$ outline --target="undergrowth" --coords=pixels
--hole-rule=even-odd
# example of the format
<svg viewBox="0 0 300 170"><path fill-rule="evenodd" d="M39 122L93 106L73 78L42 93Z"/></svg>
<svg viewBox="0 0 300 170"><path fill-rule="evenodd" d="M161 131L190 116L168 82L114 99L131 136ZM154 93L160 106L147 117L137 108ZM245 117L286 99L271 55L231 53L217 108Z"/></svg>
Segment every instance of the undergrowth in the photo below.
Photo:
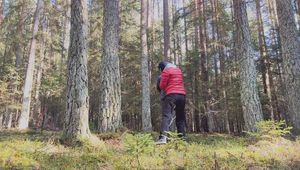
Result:
<svg viewBox="0 0 300 170"><path fill-rule="evenodd" d="M276 135L271 137L257 139L255 142L251 141L252 137L238 137L221 134L188 134L188 142L180 140L175 134L167 145L155 145L153 134L133 134L125 133L116 135L111 133L109 137L104 135L98 135L102 141L101 147L85 144L80 146L70 147L62 145L59 141L60 133L29 131L22 132L14 131L0 131L0 169L300 169L300 140L291 141L281 137L283 135Z"/></svg>

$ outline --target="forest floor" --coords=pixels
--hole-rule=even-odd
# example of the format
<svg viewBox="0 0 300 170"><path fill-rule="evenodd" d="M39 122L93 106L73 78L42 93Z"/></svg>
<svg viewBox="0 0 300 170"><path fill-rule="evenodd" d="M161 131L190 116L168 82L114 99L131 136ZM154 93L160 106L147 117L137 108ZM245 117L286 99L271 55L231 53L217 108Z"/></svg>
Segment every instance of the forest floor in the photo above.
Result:
<svg viewBox="0 0 300 170"><path fill-rule="evenodd" d="M221 134L192 134L188 135L188 142L184 142L175 138L171 142L166 145L154 145L153 141L158 134L133 134L126 132L110 134L102 134L97 136L102 139L99 144L95 145L84 143L80 146L68 147L60 144L60 132L38 131L27 131L21 132L12 130L8 131L0 131L0 169L300 169L300 139L288 140L280 137L274 138L259 139L251 137L238 137Z"/></svg>

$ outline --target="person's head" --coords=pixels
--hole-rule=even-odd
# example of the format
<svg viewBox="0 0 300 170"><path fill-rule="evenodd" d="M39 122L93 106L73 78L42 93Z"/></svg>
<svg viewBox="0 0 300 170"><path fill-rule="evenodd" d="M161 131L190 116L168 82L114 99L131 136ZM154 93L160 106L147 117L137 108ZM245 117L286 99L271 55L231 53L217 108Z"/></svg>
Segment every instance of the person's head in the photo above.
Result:
<svg viewBox="0 0 300 170"><path fill-rule="evenodd" d="M158 68L161 72L162 72L168 63L169 62L163 61L159 63Z"/></svg>

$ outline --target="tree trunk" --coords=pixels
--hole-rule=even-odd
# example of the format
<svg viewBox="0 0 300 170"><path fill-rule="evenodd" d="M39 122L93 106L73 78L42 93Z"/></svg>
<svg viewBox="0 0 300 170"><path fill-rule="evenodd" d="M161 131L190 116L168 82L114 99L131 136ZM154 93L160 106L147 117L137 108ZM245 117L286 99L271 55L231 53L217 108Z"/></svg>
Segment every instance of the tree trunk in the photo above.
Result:
<svg viewBox="0 0 300 170"><path fill-rule="evenodd" d="M10 109L6 109L6 112L4 113L3 122L3 127L6 129L10 129L12 126L12 117L13 113L9 112Z"/></svg>
<svg viewBox="0 0 300 170"><path fill-rule="evenodd" d="M64 138L68 141L75 141L81 138L88 138L91 136L88 119L89 113L88 79L87 70L87 51L88 53L87 45L88 25L88 21L87 0L71 0L71 21L70 44L70 49L68 58L68 63L67 104L67 110L65 115L64 130L63 129Z"/></svg>
<svg viewBox="0 0 300 170"><path fill-rule="evenodd" d="M277 57L279 57L280 53L280 48L277 48L280 46L280 42L278 34L278 24L277 11L275 9L276 1L274 0L267 0L268 2L269 15L269 19L271 23L271 34L272 44L272 48L276 53Z"/></svg>
<svg viewBox="0 0 300 170"><path fill-rule="evenodd" d="M3 123L4 113L0 113L0 131L3 127Z"/></svg>
<svg viewBox="0 0 300 170"><path fill-rule="evenodd" d="M17 69L19 69L22 63L23 47L22 42L23 44L23 36L24 22L25 18L26 4L25 0L21 0L19 5L22 7L20 7L19 16L19 20L17 28L15 41L14 46L15 44L14 50L16 58L15 64Z"/></svg>
<svg viewBox="0 0 300 170"><path fill-rule="evenodd" d="M100 80L101 84L100 95L100 110L98 118L98 127L97 127L100 132L113 132L120 128L122 123L121 120L121 86L120 73L118 53L119 51L119 23L120 25L119 16L119 0L105 0L104 5L104 16L103 39L103 57L101 63L101 72Z"/></svg>
<svg viewBox="0 0 300 170"><path fill-rule="evenodd" d="M186 8L188 8L184 5L186 4L185 0L182 0L183 5L183 9L184 19L183 17L184 21L184 33L185 47L185 57L188 57L188 53L189 49L188 42L187 27L186 12Z"/></svg>
<svg viewBox="0 0 300 170"><path fill-rule="evenodd" d="M237 35L236 40L235 46L236 44L236 56L239 57L239 64L241 91L241 99L243 111L244 120L246 129L247 130L252 132L257 130L256 127L256 122L263 120L261 104L259 99L256 78L256 69L254 59L254 55L251 43L250 31L249 28L247 15L246 10L246 2L243 0L234 0L233 2L234 8L234 12Z"/></svg>
<svg viewBox="0 0 300 170"><path fill-rule="evenodd" d="M65 9L66 7L64 22L63 39L63 46L61 60L61 66L65 65L66 57L68 54L70 42L70 22L71 8L71 4L70 0L65 0Z"/></svg>
<svg viewBox="0 0 300 170"><path fill-rule="evenodd" d="M200 58L201 78L201 91L202 103L200 109L201 107L202 118L201 122L203 130L208 132L210 128L209 126L208 128L208 117L206 113L208 113L209 107L208 103L209 93L209 79L207 65L207 60L206 55L207 51L206 46L207 46L206 39L206 26L205 7L205 1L203 0L198 0L198 4L199 6L198 10L200 19L199 30L200 42L199 40Z"/></svg>
<svg viewBox="0 0 300 170"><path fill-rule="evenodd" d="M285 87L285 99L287 103L287 111L291 122L293 126L293 132L296 134L300 134L300 43L297 34L298 34L296 24L294 18L294 14L291 0L281 1L283 0L276 0L279 25L279 29L280 37L282 45L283 67Z"/></svg>
<svg viewBox="0 0 300 170"><path fill-rule="evenodd" d="M148 39L147 34L147 26L148 28L147 19L147 0L142 0L141 3L141 46L142 52L141 56L142 64L142 95L142 120L143 130L146 131L151 131L152 129L151 119L150 100L150 80L148 58L148 48L147 43Z"/></svg>
<svg viewBox="0 0 300 170"><path fill-rule="evenodd" d="M40 56L39 61L37 66L36 75L36 82L34 99L35 103L34 102L33 117L33 124L35 128L38 128L39 120L39 116L41 113L41 106L40 91L42 75L44 70L44 67L45 51L46 53L45 48L46 43L45 40L45 34L47 34L46 26L47 28L46 22L47 22L44 18L43 20L42 27L43 33L43 37L41 38L40 49Z"/></svg>
<svg viewBox="0 0 300 170"><path fill-rule="evenodd" d="M169 11L168 0L163 0L163 14L164 30L164 61L170 61L170 33L169 16Z"/></svg>
<svg viewBox="0 0 300 170"><path fill-rule="evenodd" d="M264 89L264 93L267 94L268 100L268 106L271 120L274 120L274 112L273 105L271 88L270 83L272 78L270 75L270 68L269 63L270 65L269 59L267 53L267 48L265 38L263 21L261 13L260 8L261 5L260 0L256 0L256 17L258 24L258 38L260 54L260 59L262 72L262 76Z"/></svg>
<svg viewBox="0 0 300 170"><path fill-rule="evenodd" d="M35 61L36 41L36 36L38 31L39 25L39 19L43 9L43 0L38 0L36 9L34 17L34 22L32 30L32 38L30 48L29 58L28 65L25 82L23 96L22 110L20 116L18 123L18 128L21 129L28 129L30 110L31 99L31 95L33 84L33 80Z"/></svg>
<svg viewBox="0 0 300 170"><path fill-rule="evenodd" d="M195 130L196 132L200 132L201 130L201 118L200 111L201 103L199 95L200 97L200 91L199 89L200 83L199 79L200 75L200 66L199 59L200 61L199 54L199 20L198 11L199 7L198 0L194 0L193 4L194 6L193 10L194 30L195 34L194 35L194 44L195 42L194 48L196 53L196 57L192 57L191 63L194 63L194 65L190 65L195 68L190 70L195 70L190 72L193 73L190 75L194 74L194 77L191 79L194 84L192 85L193 89L192 87L193 93L192 91L193 96L192 97L194 106L193 120L195 123Z"/></svg>

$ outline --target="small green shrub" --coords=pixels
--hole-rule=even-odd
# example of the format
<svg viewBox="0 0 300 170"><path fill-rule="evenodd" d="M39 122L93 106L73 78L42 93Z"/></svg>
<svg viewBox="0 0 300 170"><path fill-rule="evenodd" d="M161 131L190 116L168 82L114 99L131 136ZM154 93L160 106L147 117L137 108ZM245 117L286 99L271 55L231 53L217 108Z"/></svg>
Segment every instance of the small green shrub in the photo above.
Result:
<svg viewBox="0 0 300 170"><path fill-rule="evenodd" d="M277 122L268 120L269 121L263 121L257 122L256 126L257 128L257 132L251 133L247 133L251 135L250 136L254 137L258 139L270 139L280 137L291 134L292 127L287 126L285 122L286 121L281 121Z"/></svg>
<svg viewBox="0 0 300 170"><path fill-rule="evenodd" d="M131 164L135 162L140 170L141 166L140 157L144 154L148 154L152 152L154 147L154 143L151 134L136 134L134 135L130 134L126 134L124 138L124 146L126 150L126 151L130 156L130 162Z"/></svg>

